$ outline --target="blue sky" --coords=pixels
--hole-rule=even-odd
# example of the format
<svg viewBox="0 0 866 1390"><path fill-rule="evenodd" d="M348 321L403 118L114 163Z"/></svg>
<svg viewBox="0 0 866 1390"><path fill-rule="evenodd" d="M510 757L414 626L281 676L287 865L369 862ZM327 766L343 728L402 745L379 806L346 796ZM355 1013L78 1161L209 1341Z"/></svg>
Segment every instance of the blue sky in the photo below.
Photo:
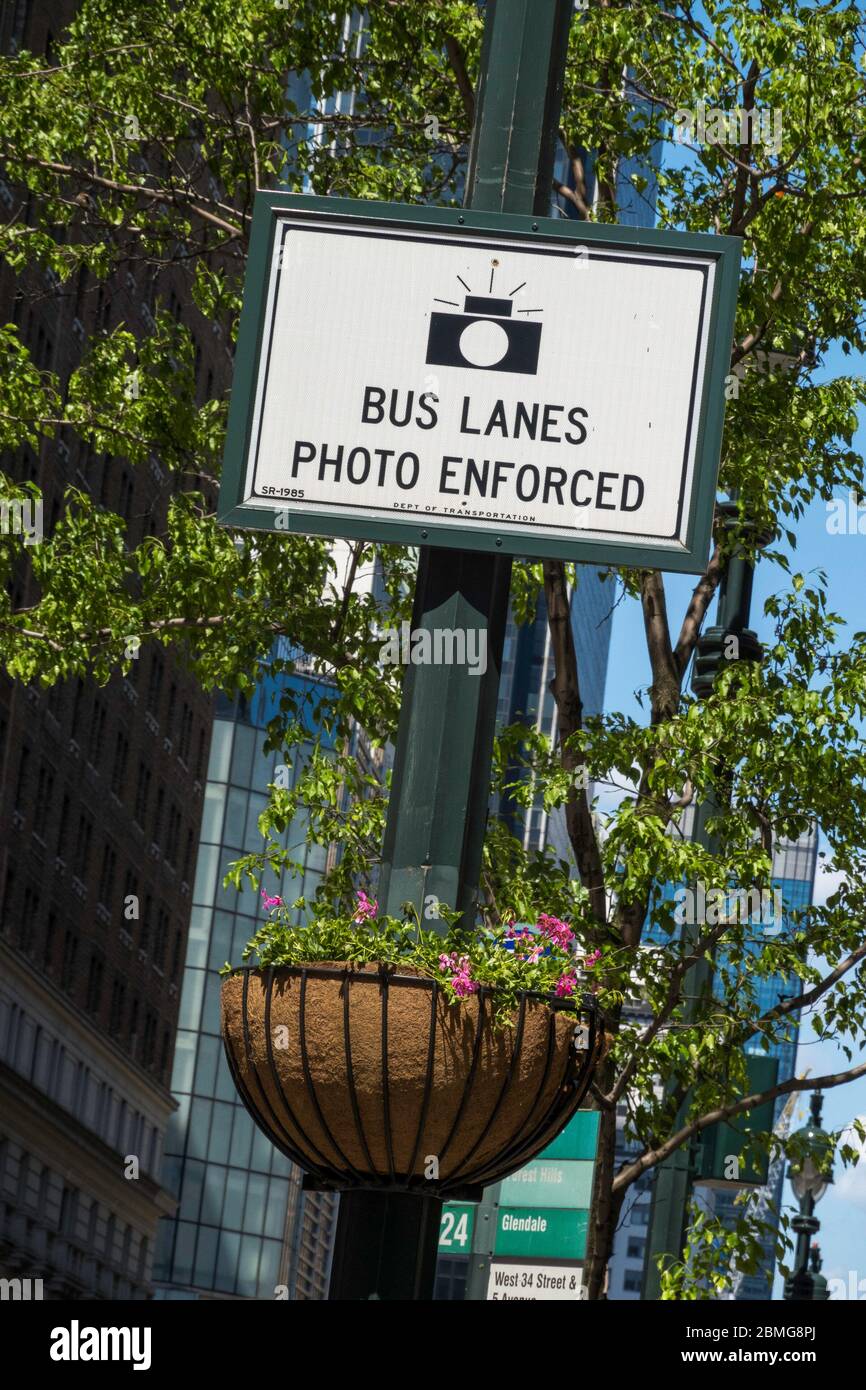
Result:
<svg viewBox="0 0 866 1390"><path fill-rule="evenodd" d="M820 500L809 509L798 528L798 547L792 567L805 573L818 569L826 571L829 607L844 617L851 631L866 630L866 534L830 535L827 528L827 506ZM841 1279L850 1298L862 1278L861 1297L866 1298L866 1158L855 1169L845 1172L837 1165L836 1182L823 1199L816 1213L822 1225L818 1238L824 1259L823 1273L830 1279ZM605 704L607 709L623 711L644 722L646 717L633 697L636 689L649 685L649 668L639 602L625 599L619 604L614 615ZM823 1112L825 1128L841 1128L858 1115L866 1117L866 1079L827 1092ZM813 1076L843 1069L848 1063L835 1046L817 1041L806 1022L798 1055L798 1073L808 1066ZM762 615L766 597L788 586L787 576L778 567L765 562L757 568L751 622L759 637L771 636L771 628ZM691 576L666 576L670 625L675 634L695 580ZM866 360L843 356L840 350L829 355L823 367L827 376L865 373ZM820 860L814 900L822 901L835 884L835 875L823 872ZM862 419L855 444L861 453L866 452L866 419ZM796 1123L804 1124L808 1114L808 1097L801 1102ZM790 1186L786 1183L785 1202L793 1202Z"/></svg>

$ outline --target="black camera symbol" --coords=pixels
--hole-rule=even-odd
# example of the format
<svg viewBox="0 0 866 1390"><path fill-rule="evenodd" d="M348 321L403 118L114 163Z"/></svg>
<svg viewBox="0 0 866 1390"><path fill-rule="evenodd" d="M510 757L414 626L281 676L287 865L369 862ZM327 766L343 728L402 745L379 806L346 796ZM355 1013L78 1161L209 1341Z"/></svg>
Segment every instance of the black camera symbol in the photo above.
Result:
<svg viewBox="0 0 866 1390"><path fill-rule="evenodd" d="M542 324L532 322L518 322L512 318L513 300L488 296L466 295L463 313L432 312L428 339L426 362L430 364L529 374L535 374L537 370Z"/></svg>

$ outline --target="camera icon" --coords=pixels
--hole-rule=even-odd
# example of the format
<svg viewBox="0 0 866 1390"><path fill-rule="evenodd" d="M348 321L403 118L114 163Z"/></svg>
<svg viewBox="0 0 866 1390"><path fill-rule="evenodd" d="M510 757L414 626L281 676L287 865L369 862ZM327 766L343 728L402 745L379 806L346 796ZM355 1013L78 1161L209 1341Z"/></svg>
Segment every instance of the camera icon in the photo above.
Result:
<svg viewBox="0 0 866 1390"><path fill-rule="evenodd" d="M431 312L426 360L428 364L529 374L537 373L542 324L512 319L513 303L511 299L469 294L465 298L464 313Z"/></svg>

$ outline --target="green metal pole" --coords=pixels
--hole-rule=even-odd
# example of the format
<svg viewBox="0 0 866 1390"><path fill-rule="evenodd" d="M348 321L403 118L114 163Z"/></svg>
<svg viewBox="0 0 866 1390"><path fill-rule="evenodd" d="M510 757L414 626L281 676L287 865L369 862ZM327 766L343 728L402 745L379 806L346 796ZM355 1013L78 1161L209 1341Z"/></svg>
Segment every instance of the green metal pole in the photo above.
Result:
<svg viewBox="0 0 866 1390"><path fill-rule="evenodd" d="M731 558L720 589L717 624L706 631L699 641L692 684L695 693L702 698L708 694L724 660L761 660L761 648L755 633L748 627L755 567L737 552ZM678 1260L685 1245L689 1204L692 1190L694 1149L686 1144L658 1166L654 1183L644 1271L643 1300L658 1300L662 1289L658 1258L664 1256ZM712 987L713 961L706 957L689 972L683 1020L686 1024L695 1019L701 1001ZM714 853L715 841L706 826L720 810L716 802L709 801L697 807L692 839ZM733 526L738 516L735 500L720 506L722 525ZM702 929L701 924L684 924L680 939L686 947L697 939ZM737 638L733 653L726 651L728 637ZM688 1101L682 1107L676 1124L683 1120Z"/></svg>
<svg viewBox="0 0 866 1390"><path fill-rule="evenodd" d="M399 914L403 902L412 902L427 925L435 927L436 919L423 917L431 897L462 910L467 925L473 924L487 809L497 700L511 570L508 557L429 549L422 553L414 603L413 628L457 628L487 630L487 671L480 677L464 666L408 666L405 678L379 890L384 911ZM544 216L548 212L572 0L488 0L465 203L475 209ZM352 1191L342 1194L330 1299L347 1300L377 1298L432 1299L441 1200L411 1195Z"/></svg>

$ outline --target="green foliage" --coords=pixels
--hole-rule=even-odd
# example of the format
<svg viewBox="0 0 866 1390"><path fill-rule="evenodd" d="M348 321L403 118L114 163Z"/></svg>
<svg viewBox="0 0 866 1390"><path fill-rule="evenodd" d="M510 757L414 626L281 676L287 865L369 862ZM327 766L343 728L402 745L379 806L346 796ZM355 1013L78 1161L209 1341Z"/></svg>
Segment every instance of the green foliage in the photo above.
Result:
<svg viewBox="0 0 866 1390"><path fill-rule="evenodd" d="M788 1235L789 1219L783 1212L777 1224L768 1218L758 1218L749 1209L755 1203L753 1194L745 1193L737 1199L733 1221L723 1220L694 1204L690 1210L688 1243L680 1260L660 1260L662 1301L690 1301L723 1299L730 1295L736 1274L755 1276L762 1269L765 1259L765 1244L770 1244L778 1261L783 1260L793 1243ZM768 1299L772 1296L769 1282L764 1295Z"/></svg>
<svg viewBox="0 0 866 1390"><path fill-rule="evenodd" d="M413 905L405 904L403 918L364 914L364 898L355 916L313 915L312 920L301 925L291 919L307 905L300 899L290 905L269 898L271 915L249 941L242 958L263 968L293 966L318 962L347 962L356 966L371 962L411 969L440 983L449 1002L456 1005L481 989L492 991L493 1017L499 1027L511 1024L523 993L555 1000L558 1008L574 1009L579 1001L579 962L572 947L565 949L539 931L530 939L514 939L514 929L506 923L482 932L471 932L457 926L460 914L438 903L437 916L449 925L447 932L425 929ZM569 982L569 994L556 987L563 978ZM227 963L222 973L230 973L232 967Z"/></svg>
<svg viewBox="0 0 866 1390"><path fill-rule="evenodd" d="M363 543L334 552L316 537L231 533L214 522L226 413L226 394L195 381L195 345L206 338L232 357L255 189L276 186L379 199L452 203L463 175L482 23L473 0L373 0L363 41L343 39L354 6L317 0L184 0L83 0L48 56L26 52L0 57L0 157L14 204L0 229L0 253L27 305L45 294L85 304L96 323L67 379L34 360L14 323L0 327L0 491L6 500L40 500L33 455L46 482L46 535L39 546L0 533L0 658L15 681L48 685L80 675L107 681L152 646L171 644L205 688L250 694L264 672L286 685L268 735L292 776L275 784L260 823L266 848L234 866L233 883L293 873L299 847L282 844L289 825L330 856L309 929L279 917L264 927L263 951L403 960L420 950L429 971L444 943L405 919L359 930L352 922L355 886L373 881L388 802L384 750L396 731L401 672L378 661L381 631L408 616L415 555L390 547L378 551L381 586L352 584L374 561ZM634 678L647 721L611 712L583 723L559 745L534 715L499 736L493 782L515 812L565 810L575 859L525 851L520 834L490 818L478 917L494 934L457 945L507 1001L517 979L550 983L494 945L508 911L532 921L539 905L572 923L581 947L604 952L592 980L616 1025L605 1080L627 1107L626 1132L642 1156L742 1095L745 1044L775 1046L797 1038L796 992L806 993L814 1032L858 1055L866 1027L866 976L861 965L866 915L866 637L827 609L824 577L796 572L797 526L810 506L866 486L866 467L852 440L866 396L863 376L828 372L829 348L866 349L866 138L862 11L855 5L707 0L700 6L617 0L575 13L561 122L566 141L593 154L582 169L585 215L614 222L628 179L634 197L655 196L658 225L743 237L744 258L731 363L739 388L727 404L720 487L738 498L734 524L717 532L720 564L736 549L778 567L780 589L765 605L771 633L761 665L726 664L707 700L694 701L674 663L678 626L664 651L664 594L647 594L647 576L621 569L606 576L611 599L639 595L656 624L653 669L636 653ZM771 886L773 845L819 823L842 884L820 908L789 912L778 936L747 920L682 932L659 885L703 883L707 890ZM701 1218L666 1287L688 1298L755 1254L755 1227L746 1209L732 1242ZM705 108L759 107L782 116L780 143L673 145L672 117ZM511 607L518 622L533 621L543 594L543 567L530 560L515 566ZM145 482L147 514L129 517L105 504L122 470ZM106 292L119 285L148 309L146 332L104 317ZM681 835L686 804L712 804L713 851ZM792 982L788 1008L762 1007L759 984L777 972ZM694 998L694 968L707 951L715 954L715 990ZM60 443L76 458L75 485L57 485ZM637 945L645 918L661 929L666 945ZM614 1197L639 1176L637 1161L614 1177ZM661 145L668 157L651 181L646 158ZM578 608L585 574L569 570ZM702 583L712 592L720 572L710 564ZM355 90L351 112L334 96Z"/></svg>

